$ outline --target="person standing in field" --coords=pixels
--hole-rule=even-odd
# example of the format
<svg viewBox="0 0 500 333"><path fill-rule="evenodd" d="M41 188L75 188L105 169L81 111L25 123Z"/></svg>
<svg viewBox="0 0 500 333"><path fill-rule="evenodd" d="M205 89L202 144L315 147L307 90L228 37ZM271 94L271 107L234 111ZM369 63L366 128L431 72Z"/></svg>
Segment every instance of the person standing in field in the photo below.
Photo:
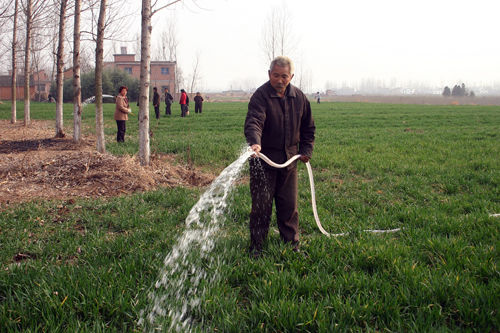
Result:
<svg viewBox="0 0 500 333"><path fill-rule="evenodd" d="M317 104L320 104L320 92L317 92L315 97L316 97Z"/></svg>
<svg viewBox="0 0 500 333"><path fill-rule="evenodd" d="M124 142L124 138L126 130L126 122L128 119L128 114L132 113L129 105L128 98L126 97L128 89L126 86L121 86L119 89L119 93L116 99L114 118L117 124L117 142Z"/></svg>
<svg viewBox="0 0 500 333"><path fill-rule="evenodd" d="M250 232L250 252L253 257L261 256L263 244L267 236L272 212L273 200L276 208L277 222L281 239L286 243L291 243L294 251L299 251L299 223L297 205L297 161L284 168L280 169L272 167L256 158L261 152L277 163L281 164L297 154L301 155L300 160L305 163L310 160L313 150L315 135L315 126L311 111L310 103L304 93L290 83L294 75L294 68L293 63L288 57L280 56L272 60L268 72L269 80L255 91L250 100L244 127L244 133L251 150L256 153L249 159L250 169L250 188L252 203L249 226Z"/></svg>
<svg viewBox="0 0 500 333"><path fill-rule="evenodd" d="M167 88L165 88L165 97L166 111L166 115L171 115L171 106L172 104L174 99L172 95L169 93L169 89Z"/></svg>
<svg viewBox="0 0 500 333"><path fill-rule="evenodd" d="M154 91L153 96L153 104L155 112L156 119L158 120L160 117L160 97L157 90L157 87L154 87L153 90Z"/></svg>
<svg viewBox="0 0 500 333"><path fill-rule="evenodd" d="M204 100L200 93L201 92L197 92L195 98L194 96L195 106L195 113L202 113L202 105Z"/></svg>
<svg viewBox="0 0 500 333"><path fill-rule="evenodd" d="M181 108L181 117L185 117L186 116L187 108L187 94L184 89L181 89L181 94L179 103Z"/></svg>

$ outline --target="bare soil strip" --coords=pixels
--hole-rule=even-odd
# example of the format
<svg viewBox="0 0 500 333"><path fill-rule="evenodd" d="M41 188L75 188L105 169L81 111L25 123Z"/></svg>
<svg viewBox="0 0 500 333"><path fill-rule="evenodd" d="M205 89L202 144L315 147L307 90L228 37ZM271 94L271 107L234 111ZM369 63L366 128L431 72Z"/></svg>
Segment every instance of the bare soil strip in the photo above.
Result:
<svg viewBox="0 0 500 333"><path fill-rule="evenodd" d="M142 167L135 156L114 156L110 154L100 154L95 149L95 137L85 137L80 144L73 143L72 137L56 138L53 122L47 121L33 121L27 128L20 122L13 124L6 120L0 120L0 205L43 199L63 199L118 196L135 192L151 190L164 186L172 187L179 186L195 187L208 185L214 179L214 175L209 175L176 163L174 156L163 154L151 155L151 166Z"/></svg>

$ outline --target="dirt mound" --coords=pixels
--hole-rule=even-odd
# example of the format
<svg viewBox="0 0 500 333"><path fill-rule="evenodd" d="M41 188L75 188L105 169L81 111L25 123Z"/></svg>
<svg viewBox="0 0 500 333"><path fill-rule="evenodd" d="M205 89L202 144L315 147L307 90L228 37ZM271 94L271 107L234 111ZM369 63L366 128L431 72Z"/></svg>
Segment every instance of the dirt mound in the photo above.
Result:
<svg viewBox="0 0 500 333"><path fill-rule="evenodd" d="M214 179L214 175L209 175L176 163L173 156L165 155L152 155L150 166L142 167L136 157L101 154L95 151L95 139L87 137L79 144L74 143L71 137L61 138L54 138L55 132L50 121L34 121L29 127L24 127L22 123L12 124L7 121L0 121L0 204L29 201L36 199L67 199L79 197L107 197L154 189L163 186L206 186Z"/></svg>

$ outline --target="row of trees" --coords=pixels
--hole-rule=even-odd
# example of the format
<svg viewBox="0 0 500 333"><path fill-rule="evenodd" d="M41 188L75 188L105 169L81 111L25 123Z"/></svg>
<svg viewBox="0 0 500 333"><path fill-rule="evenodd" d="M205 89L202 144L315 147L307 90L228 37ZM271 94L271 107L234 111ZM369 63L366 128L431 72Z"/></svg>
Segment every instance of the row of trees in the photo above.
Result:
<svg viewBox="0 0 500 333"><path fill-rule="evenodd" d="M116 96L118 92L117 87L124 85L128 87L128 93L127 95L130 101L138 101L140 90L140 81L121 69L107 69L103 71L102 80L102 88L103 94ZM80 80L81 98L83 101L95 95L95 71L93 70L81 74ZM65 79L63 87L63 103L72 103L75 95L73 83L73 79ZM50 93L55 97L56 91L56 83L54 82L51 87Z"/></svg>
<svg viewBox="0 0 500 333"><path fill-rule="evenodd" d="M18 52L24 56L24 125L30 125L30 74L33 70L33 63L38 63L38 58L32 55L37 51L49 49L54 58L55 75L56 117L56 137L65 136L63 129L63 102L73 95L73 139L77 142L81 141L82 83L88 76L81 77L82 57L81 41L95 46L94 94L95 98L97 150L105 153L102 96L107 90L107 78L104 72L104 40L124 31L124 25L130 25L127 14L123 14L123 3L117 0L0 0L0 26L9 26L11 29L2 29L0 34L11 32L12 72L12 123L16 123L16 83ZM160 11L183 0L157 0L152 7L151 0L141 0L140 66L140 77L138 98L139 102L139 157L142 165L149 165L150 153L149 130L149 110L150 77L152 17ZM281 54L291 54L293 44L292 33L288 30L290 17L285 8L282 13L275 9L269 17L268 29L264 30L265 52L270 59ZM170 60L176 57L177 40L167 34L162 36L165 41L160 52L164 58L168 53ZM73 70L72 90L68 83L64 84L63 72L69 53L70 48L73 56L71 62ZM193 91L199 76L199 52L193 66L193 73L187 88ZM73 39L66 34L73 23ZM180 78L181 74L176 67L176 77ZM84 96L91 93L83 90ZM300 78L308 76L301 73ZM24 43L24 48L19 46ZM19 36L18 32L25 37Z"/></svg>
<svg viewBox="0 0 500 333"><path fill-rule="evenodd" d="M456 85L451 89L447 86L445 86L443 90L442 95L446 97L452 96L457 97L469 96L470 97L475 97L475 93L472 90L468 91L464 83L460 84L462 85Z"/></svg>
<svg viewBox="0 0 500 333"><path fill-rule="evenodd" d="M52 52L55 56L56 78L55 89L56 103L56 138L65 136L63 129L63 104L66 89L71 92L74 107L73 114L74 142L81 142L82 86L82 80L90 79L92 75L81 77L81 39L95 43L95 70L93 74L96 117L97 150L104 154L105 148L102 97L104 91L108 90L107 84L118 78L116 73L105 74L104 69L104 40L116 31L122 30L119 22L127 23L122 13L122 4L116 0L2 0L0 5L0 26L4 32L9 30L12 35L10 48L12 59L11 69L12 77L12 99L11 122L16 123L16 93L18 68L17 63L19 52L24 55L24 126L30 125L30 75L33 70L32 62L34 50L43 50L52 44ZM141 0L141 36L140 45L141 71L139 84L133 82L128 84L138 86L139 114L139 157L142 165L148 165L150 160L149 123L150 64L151 54L151 18L158 12L183 0L155 1L155 9L149 0ZM73 17L72 67L73 71L72 90L68 83L64 84L63 75L65 60L68 55L66 44L68 44L67 25L70 17ZM81 25L82 13L88 21ZM24 38L24 48L19 47ZM54 36L54 38L41 38L45 36ZM19 37L18 32L22 32L23 38ZM91 93L84 90L84 96ZM2 28L10 25L10 29Z"/></svg>

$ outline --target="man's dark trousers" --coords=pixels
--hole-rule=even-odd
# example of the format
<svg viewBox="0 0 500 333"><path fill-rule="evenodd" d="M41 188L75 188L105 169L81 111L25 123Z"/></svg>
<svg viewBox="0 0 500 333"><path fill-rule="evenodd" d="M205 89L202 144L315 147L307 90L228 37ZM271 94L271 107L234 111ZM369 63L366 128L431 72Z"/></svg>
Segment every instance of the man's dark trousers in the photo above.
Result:
<svg viewBox="0 0 500 333"><path fill-rule="evenodd" d="M250 215L250 226L251 248L260 250L267 235L272 214L273 198L275 202L277 222L281 238L286 242L299 242L297 199L297 167L295 162L289 168L277 169L264 166L264 162L252 157L249 162L250 164L250 188L252 200L252 209Z"/></svg>

